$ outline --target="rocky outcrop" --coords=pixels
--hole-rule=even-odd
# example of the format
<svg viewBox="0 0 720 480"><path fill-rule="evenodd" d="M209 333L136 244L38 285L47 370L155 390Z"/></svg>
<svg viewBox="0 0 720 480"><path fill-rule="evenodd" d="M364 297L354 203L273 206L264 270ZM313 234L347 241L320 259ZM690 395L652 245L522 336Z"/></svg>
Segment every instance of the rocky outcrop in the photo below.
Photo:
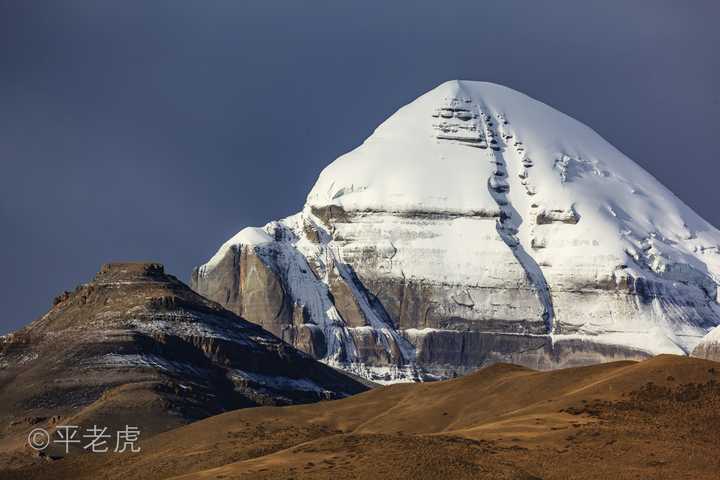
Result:
<svg viewBox="0 0 720 480"><path fill-rule="evenodd" d="M366 289L351 267L330 259L331 255L325 260L319 257L306 257L292 246L302 237L310 248L325 249L319 238L327 235L325 230L314 225L312 230L307 228L308 222L302 222L296 231L276 222L268 235L277 240L259 244L245 243L221 249L211 263L193 270L191 286L211 299L222 302L227 298L236 300L225 304L230 308L257 323L298 348L335 366L344 366L357 373L376 372L367 376L378 379L391 379L401 369L408 365L410 345L395 329L381 302ZM258 297L264 288L271 292L263 296L264 305L250 309L244 301L257 291Z"/></svg>
<svg viewBox="0 0 720 480"><path fill-rule="evenodd" d="M486 83L455 81L446 83L399 110L381 125L360 147L336 160L322 172L301 213L258 229L245 229L224 245L210 261L193 272L193 288L281 336L322 361L380 381L451 377L500 360L537 368L552 368L626 358L634 360L661 353L688 354L709 330L720 323L717 287L720 280L720 234L649 175L590 129L551 108L512 90ZM239 299L262 294L267 306L248 309ZM265 270L251 281L252 268Z"/></svg>
<svg viewBox="0 0 720 480"><path fill-rule="evenodd" d="M293 304L278 276L270 267L274 262L270 258L267 265L255 254L252 248L239 245L231 248L227 255L223 257L217 268L208 271L206 275L200 276L194 271L191 282L195 290L204 293L206 297L216 300L238 315L253 319L266 330L281 338L285 329L293 324L296 319L303 323L302 318L296 318L298 313L294 311Z"/></svg>
<svg viewBox="0 0 720 480"><path fill-rule="evenodd" d="M426 373L439 378L447 378L469 373L477 369L477 365L485 365L497 363L507 363L520 364L542 370L557 368L566 368L610 361L633 359L639 360L650 357L649 353L623 346L598 344L584 339L566 340L554 343L549 336L532 336L472 331L438 330L420 330L413 329L402 332L417 349L417 362L425 367Z"/></svg>
<svg viewBox="0 0 720 480"><path fill-rule="evenodd" d="M564 209L559 209L541 210L537 215L535 224L542 225L550 224L554 222L560 222L568 224L577 224L579 221L579 216L572 206L570 209L562 210Z"/></svg>
<svg viewBox="0 0 720 480"><path fill-rule="evenodd" d="M720 328L716 328L703 338L703 339L695 348L692 353L693 357L701 358L718 362L720 362Z"/></svg>
<svg viewBox="0 0 720 480"><path fill-rule="evenodd" d="M19 331L2 337L0 345L0 439L29 433L26 428L13 422L20 418L31 417L40 419L36 423L51 430L53 418L90 426L95 422L108 426L129 424L141 427L145 436L227 410L249 406L294 404L339 398L366 390L365 386L288 345L259 326L200 296L174 277L165 273L162 265L155 263L115 263L104 265L92 281L58 297L49 312ZM244 305L255 314L278 316L277 311L250 307L260 304L245 294L234 306ZM307 344L296 342L314 355L323 357L321 342L310 339ZM256 269L251 278L265 278L262 270Z"/></svg>

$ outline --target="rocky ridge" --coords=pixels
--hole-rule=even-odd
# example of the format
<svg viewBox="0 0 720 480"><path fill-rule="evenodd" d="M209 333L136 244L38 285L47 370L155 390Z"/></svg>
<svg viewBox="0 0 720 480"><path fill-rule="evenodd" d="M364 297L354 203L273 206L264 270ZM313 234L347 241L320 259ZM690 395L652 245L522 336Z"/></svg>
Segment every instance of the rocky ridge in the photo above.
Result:
<svg viewBox="0 0 720 480"><path fill-rule="evenodd" d="M224 411L248 406L297 404L339 398L366 390L362 384L296 350L261 328L197 294L173 276L165 274L162 265L155 263L114 263L105 265L92 281L57 297L51 311L24 328L0 339L0 438L6 444L14 435L23 436L36 425L52 430L59 422L66 425L138 425L146 436Z"/></svg>

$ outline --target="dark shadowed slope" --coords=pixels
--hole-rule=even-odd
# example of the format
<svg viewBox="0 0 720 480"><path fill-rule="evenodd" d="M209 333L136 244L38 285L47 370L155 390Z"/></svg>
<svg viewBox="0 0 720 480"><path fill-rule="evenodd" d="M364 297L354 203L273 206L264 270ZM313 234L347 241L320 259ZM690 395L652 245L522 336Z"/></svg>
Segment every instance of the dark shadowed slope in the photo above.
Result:
<svg viewBox="0 0 720 480"><path fill-rule="evenodd" d="M140 427L144 437L235 408L262 405L283 405L339 398L366 390L365 386L287 345L269 333L195 293L174 277L164 273L162 265L149 263L106 264L92 281L58 297L48 313L21 330L1 338L0 344L0 450L7 452L17 448L25 453L17 461L27 461L31 452L23 446L25 437L32 428L41 427L52 431L58 425L90 426L95 424L116 428L127 424Z"/></svg>

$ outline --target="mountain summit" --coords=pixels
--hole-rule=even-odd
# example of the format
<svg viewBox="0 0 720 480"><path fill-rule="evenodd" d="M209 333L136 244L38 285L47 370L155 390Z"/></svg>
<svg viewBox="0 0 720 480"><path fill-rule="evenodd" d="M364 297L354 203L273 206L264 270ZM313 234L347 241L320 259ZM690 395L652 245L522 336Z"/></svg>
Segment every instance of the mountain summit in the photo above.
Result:
<svg viewBox="0 0 720 480"><path fill-rule="evenodd" d="M588 127L546 105L508 88L484 82L448 81L399 110L375 130L362 145L330 164L321 174L300 213L260 228L246 228L223 245L210 261L193 271L192 288L325 362L380 381L451 377L493 362L506 361L543 369L667 353L688 354L709 330L720 323L717 289L720 278L720 234L649 174Z"/></svg>

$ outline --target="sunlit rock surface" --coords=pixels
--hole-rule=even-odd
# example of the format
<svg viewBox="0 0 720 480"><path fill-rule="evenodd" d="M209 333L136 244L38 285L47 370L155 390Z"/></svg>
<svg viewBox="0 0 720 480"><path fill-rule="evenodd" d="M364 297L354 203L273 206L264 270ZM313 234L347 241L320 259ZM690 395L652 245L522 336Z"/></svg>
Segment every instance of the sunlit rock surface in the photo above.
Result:
<svg viewBox="0 0 720 480"><path fill-rule="evenodd" d="M707 335L701 341L695 348L692 353L692 356L720 362L720 328L716 328Z"/></svg>

